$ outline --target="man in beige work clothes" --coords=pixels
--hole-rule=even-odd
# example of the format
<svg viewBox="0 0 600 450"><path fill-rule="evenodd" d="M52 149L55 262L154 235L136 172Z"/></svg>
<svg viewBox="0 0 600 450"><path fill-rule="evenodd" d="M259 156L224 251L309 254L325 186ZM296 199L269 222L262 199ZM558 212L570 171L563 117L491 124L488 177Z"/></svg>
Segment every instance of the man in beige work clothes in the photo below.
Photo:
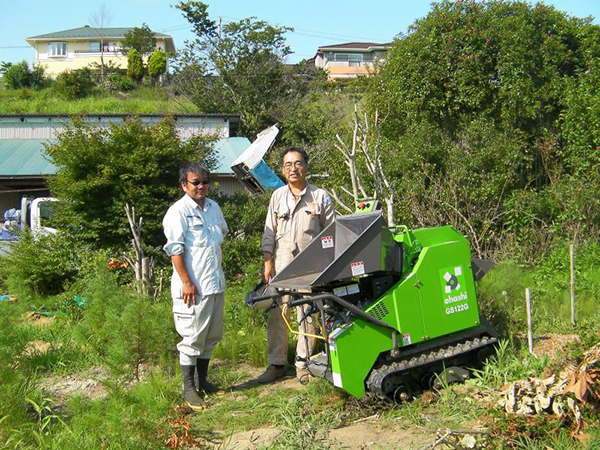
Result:
<svg viewBox="0 0 600 450"><path fill-rule="evenodd" d="M302 148L290 147L282 152L281 157L282 171L288 183L274 192L270 201L261 248L264 254L264 266L263 277L267 282L278 273L326 227L333 222L335 213L331 196L324 190L307 183L308 155ZM282 316L281 307L277 307L270 310L267 326L267 370L256 380L261 383L268 383L284 376L288 350L287 327ZM314 339L306 339L300 335L296 350L296 368L298 376L306 371L306 360L311 355L314 345ZM313 334L314 327L306 319L300 326L300 332ZM298 316L302 315L300 310Z"/></svg>

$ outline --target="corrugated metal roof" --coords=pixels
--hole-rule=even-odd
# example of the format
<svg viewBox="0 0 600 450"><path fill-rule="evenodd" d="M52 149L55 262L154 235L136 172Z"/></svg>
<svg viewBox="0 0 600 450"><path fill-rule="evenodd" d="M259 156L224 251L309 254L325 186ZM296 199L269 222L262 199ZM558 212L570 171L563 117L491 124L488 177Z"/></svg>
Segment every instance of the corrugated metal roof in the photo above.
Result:
<svg viewBox="0 0 600 450"><path fill-rule="evenodd" d="M39 140L0 140L0 176L38 176L51 175L56 173L56 168L44 155L43 151L45 143L49 143L49 140Z"/></svg>
<svg viewBox="0 0 600 450"><path fill-rule="evenodd" d="M15 176L43 176L56 174L57 168L44 156L44 145L53 141L45 139L5 139L0 141L0 177ZM216 140L214 147L217 154L218 166L212 171L216 174L232 174L231 163L251 144L247 138L239 137Z"/></svg>
<svg viewBox="0 0 600 450"><path fill-rule="evenodd" d="M104 38L124 38L126 33L130 31L133 31L134 27L129 27L125 28L121 27L98 28L87 26L77 28L39 35L27 38L27 40L42 39L82 38L97 38L101 36ZM161 33L154 32L155 36L159 38L172 37Z"/></svg>

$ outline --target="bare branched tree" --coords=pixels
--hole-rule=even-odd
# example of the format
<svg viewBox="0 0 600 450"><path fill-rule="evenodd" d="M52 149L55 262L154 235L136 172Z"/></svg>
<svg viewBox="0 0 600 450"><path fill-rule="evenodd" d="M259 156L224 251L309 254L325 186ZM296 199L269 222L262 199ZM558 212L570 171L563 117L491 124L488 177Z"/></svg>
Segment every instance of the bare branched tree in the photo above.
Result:
<svg viewBox="0 0 600 450"><path fill-rule="evenodd" d="M92 12L89 17L90 24L93 26L100 40L100 44L101 74L100 73L101 82L104 82L105 76L104 49L104 40L106 36L106 32L105 28L109 25L112 20L112 13L108 9L105 3L103 1L96 11Z"/></svg>
<svg viewBox="0 0 600 450"><path fill-rule="evenodd" d="M142 217L136 222L135 207L130 207L126 203L125 210L130 228L133 237L132 242L135 254L135 259L125 256L125 258L129 265L133 268L135 276L135 289L139 294L156 299L162 291L163 285L163 276L160 277L158 286L155 285L154 257L149 258L145 256L141 241Z"/></svg>
<svg viewBox="0 0 600 450"><path fill-rule="evenodd" d="M352 142L349 146L337 133L335 148L343 155L350 174L352 189L352 193L342 187L340 188L353 198L354 206L362 199L369 197L366 192L361 177L369 176L374 188L373 197L385 203L388 222L388 226L395 226L394 213L394 190L383 168L381 150L380 152L381 138L379 126L379 117L377 111L372 122L365 113L361 122L359 117L358 106L354 106ZM352 212L352 208L342 202L337 192L332 189L332 195L336 201L343 209ZM362 155L367 170L366 174L361 174L357 165L359 155Z"/></svg>

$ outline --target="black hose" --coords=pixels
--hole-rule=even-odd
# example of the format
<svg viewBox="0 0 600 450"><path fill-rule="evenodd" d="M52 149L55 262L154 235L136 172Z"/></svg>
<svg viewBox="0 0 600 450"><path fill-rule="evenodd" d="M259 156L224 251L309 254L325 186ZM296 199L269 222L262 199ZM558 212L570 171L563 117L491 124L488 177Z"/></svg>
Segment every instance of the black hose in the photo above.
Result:
<svg viewBox="0 0 600 450"><path fill-rule="evenodd" d="M396 329L384 322L366 313L354 305L332 294L326 294L320 294L312 297L289 301L287 306L298 306L304 304L311 303L318 300L331 300L348 310L357 316L371 323L387 329L393 332L397 332Z"/></svg>
<svg viewBox="0 0 600 450"><path fill-rule="evenodd" d="M354 305L332 294L324 293L326 294L320 294L312 297L295 300L288 302L289 307L301 305L321 300L331 300L343 307L360 318L366 321L384 328L392 332L392 342L393 346L392 351L392 356L398 356L399 354L398 330L384 322L366 313Z"/></svg>

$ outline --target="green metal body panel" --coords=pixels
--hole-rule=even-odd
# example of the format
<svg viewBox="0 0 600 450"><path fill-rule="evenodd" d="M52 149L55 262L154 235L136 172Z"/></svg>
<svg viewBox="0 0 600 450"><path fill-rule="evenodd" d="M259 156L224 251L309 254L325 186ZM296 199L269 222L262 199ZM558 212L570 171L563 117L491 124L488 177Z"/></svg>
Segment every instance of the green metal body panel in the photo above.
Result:
<svg viewBox="0 0 600 450"><path fill-rule="evenodd" d="M413 270L417 278L422 311L422 315L425 319L425 331L428 338L432 339L479 325L479 313L471 264L470 248L467 239L451 227L439 228L413 231L415 236L424 247Z"/></svg>
<svg viewBox="0 0 600 450"><path fill-rule="evenodd" d="M470 260L469 242L451 226L410 231L405 228L396 232L393 239L404 244L405 266L403 278L364 311L395 328L401 333L400 347L416 345L471 328L479 325L479 314ZM334 331L329 338L334 384L358 398L365 394L365 381L379 355L392 349L392 336L390 331L356 318L352 323Z"/></svg>
<svg viewBox="0 0 600 450"><path fill-rule="evenodd" d="M340 328L330 336L329 343L334 385L343 389L358 398L365 394L365 381L374 363L381 352L392 349L392 339L389 331L358 319L340 331Z"/></svg>

